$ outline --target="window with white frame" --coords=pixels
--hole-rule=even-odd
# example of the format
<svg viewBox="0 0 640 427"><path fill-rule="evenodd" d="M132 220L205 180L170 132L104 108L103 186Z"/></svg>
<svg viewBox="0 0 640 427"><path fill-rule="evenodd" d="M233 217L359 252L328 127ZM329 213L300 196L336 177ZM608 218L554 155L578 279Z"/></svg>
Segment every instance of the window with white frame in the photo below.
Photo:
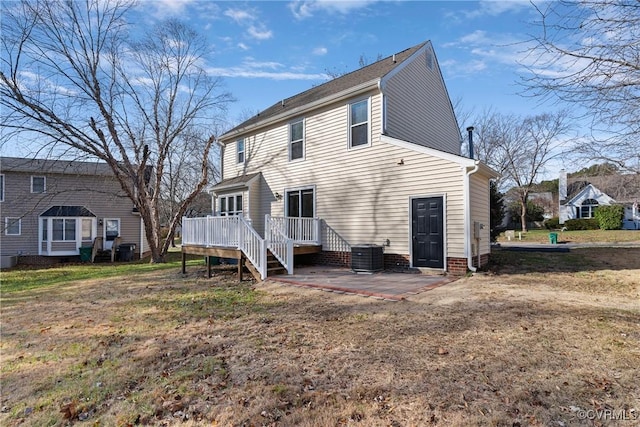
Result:
<svg viewBox="0 0 640 427"><path fill-rule="evenodd" d="M76 241L76 219L58 218L52 218L52 241Z"/></svg>
<svg viewBox="0 0 640 427"><path fill-rule="evenodd" d="M598 201L594 199L587 199L582 202L580 209L580 218L593 218L596 210L599 205Z"/></svg>
<svg viewBox="0 0 640 427"><path fill-rule="evenodd" d="M5 217L5 234L8 236L17 236L21 235L21 219L14 217Z"/></svg>
<svg viewBox="0 0 640 427"><path fill-rule="evenodd" d="M237 142L237 163L244 163L245 161L245 143L244 139L239 139Z"/></svg>
<svg viewBox="0 0 640 427"><path fill-rule="evenodd" d="M240 194L236 194L232 195L222 196L218 197L220 216L228 216L239 215L243 213L243 196Z"/></svg>
<svg viewBox="0 0 640 427"><path fill-rule="evenodd" d="M4 200L4 186L5 188L4 181L4 174L0 174L0 202L3 202Z"/></svg>
<svg viewBox="0 0 640 427"><path fill-rule="evenodd" d="M304 143L304 119L300 119L290 123L289 128L289 160L292 161L293 160L304 159L305 154Z"/></svg>
<svg viewBox="0 0 640 427"><path fill-rule="evenodd" d="M369 99L363 100L350 104L349 109L349 147L351 148L355 147L366 146L370 144L369 137Z"/></svg>
<svg viewBox="0 0 640 427"><path fill-rule="evenodd" d="M31 179L31 193L45 193L46 191L46 178L43 176L32 176Z"/></svg>

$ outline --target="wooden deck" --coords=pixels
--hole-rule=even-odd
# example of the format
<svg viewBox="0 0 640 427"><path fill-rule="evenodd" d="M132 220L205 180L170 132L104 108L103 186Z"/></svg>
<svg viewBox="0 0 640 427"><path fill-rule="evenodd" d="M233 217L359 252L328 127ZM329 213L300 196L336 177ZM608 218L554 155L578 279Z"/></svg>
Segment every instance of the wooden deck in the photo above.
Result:
<svg viewBox="0 0 640 427"><path fill-rule="evenodd" d="M211 247L195 245L182 245L182 273L186 275L186 255L201 255L207 257L207 277L211 279L211 264L208 257L217 257L237 260L238 270L238 277L241 282L243 279L243 267L247 259L240 249L235 248L225 247ZM307 254L318 253L322 251L322 245L294 245L294 255L303 255Z"/></svg>

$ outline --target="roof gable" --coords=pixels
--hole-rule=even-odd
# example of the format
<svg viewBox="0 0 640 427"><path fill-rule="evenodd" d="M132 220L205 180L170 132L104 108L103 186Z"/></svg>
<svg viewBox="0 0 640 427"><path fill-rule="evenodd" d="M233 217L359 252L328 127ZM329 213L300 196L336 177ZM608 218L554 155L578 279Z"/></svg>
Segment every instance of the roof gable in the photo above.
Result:
<svg viewBox="0 0 640 427"><path fill-rule="evenodd" d="M614 175L606 175L587 177L582 177L571 179L567 187L567 197L568 203L579 196L586 187L590 185L607 196L619 203L627 203L640 200L640 174L618 174Z"/></svg>
<svg viewBox="0 0 640 427"><path fill-rule="evenodd" d="M223 143L230 140L244 131L262 126L272 122L277 118L283 119L300 113L316 103L320 103L325 100L329 100L350 89L363 86L368 88L372 85L377 85L378 81L396 69L402 67L404 62L421 49L425 47L429 42L427 41L392 55L359 69L336 78L298 94L280 101L230 130L219 138Z"/></svg>
<svg viewBox="0 0 640 427"><path fill-rule="evenodd" d="M595 199L601 204L610 204L616 201L615 200L591 184L585 186L566 203L568 205L580 206L584 200L591 199Z"/></svg>

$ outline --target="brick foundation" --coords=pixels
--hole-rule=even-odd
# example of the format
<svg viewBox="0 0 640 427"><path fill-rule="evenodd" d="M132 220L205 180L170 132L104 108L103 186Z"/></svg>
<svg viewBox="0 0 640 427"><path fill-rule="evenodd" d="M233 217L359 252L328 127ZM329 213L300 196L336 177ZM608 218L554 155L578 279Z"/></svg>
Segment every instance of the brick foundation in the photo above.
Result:
<svg viewBox="0 0 640 427"><path fill-rule="evenodd" d="M333 251L323 251L317 254L313 254L309 259L313 264L322 265L336 266L341 267L351 267L351 252Z"/></svg>
<svg viewBox="0 0 640 427"><path fill-rule="evenodd" d="M24 255L18 257L17 265L40 266L49 266L57 264L68 263L75 263L80 262L80 255L60 256L51 256L29 255Z"/></svg>
<svg viewBox="0 0 640 427"><path fill-rule="evenodd" d="M466 274L468 270L466 258L447 258L448 273L457 276L462 276ZM473 257L472 261L472 265L477 268L481 268L489 263L490 254L481 254L480 259L480 265L478 265L478 260L477 256Z"/></svg>
<svg viewBox="0 0 640 427"><path fill-rule="evenodd" d="M410 269L410 258L408 255L394 254L384 254L384 268L389 270L406 269Z"/></svg>

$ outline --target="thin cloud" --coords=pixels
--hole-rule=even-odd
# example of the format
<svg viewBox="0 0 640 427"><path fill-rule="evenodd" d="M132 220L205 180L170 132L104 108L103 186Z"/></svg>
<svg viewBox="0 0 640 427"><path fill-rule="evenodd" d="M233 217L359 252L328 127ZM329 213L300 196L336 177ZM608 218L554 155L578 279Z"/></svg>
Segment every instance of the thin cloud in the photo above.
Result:
<svg viewBox="0 0 640 427"><path fill-rule="evenodd" d="M317 12L334 13L345 15L355 10L364 8L372 4L377 2L377 0L359 0L347 1L325 0L305 0L303 1L292 1L288 6L291 12L296 19L301 20L313 17Z"/></svg>
<svg viewBox="0 0 640 427"><path fill-rule="evenodd" d="M224 15L232 19L237 23L241 23L244 21L254 21L256 18L246 10L232 9L228 9L224 11Z"/></svg>
<svg viewBox="0 0 640 427"><path fill-rule="evenodd" d="M325 47L317 47L312 51L313 55L320 56L326 55L328 53L328 49Z"/></svg>
<svg viewBox="0 0 640 427"><path fill-rule="evenodd" d="M252 38L259 40L264 40L269 39L273 37L273 33L272 31L267 29L262 26L259 28L253 25L251 25L247 30L248 35Z"/></svg>
<svg viewBox="0 0 640 427"><path fill-rule="evenodd" d="M285 65L275 61L257 61L251 57L246 57L240 65L224 68L220 67L210 68L207 71L213 75L224 77L247 78L260 78L274 80L327 80L328 76L324 73L306 73L297 68L286 69Z"/></svg>

